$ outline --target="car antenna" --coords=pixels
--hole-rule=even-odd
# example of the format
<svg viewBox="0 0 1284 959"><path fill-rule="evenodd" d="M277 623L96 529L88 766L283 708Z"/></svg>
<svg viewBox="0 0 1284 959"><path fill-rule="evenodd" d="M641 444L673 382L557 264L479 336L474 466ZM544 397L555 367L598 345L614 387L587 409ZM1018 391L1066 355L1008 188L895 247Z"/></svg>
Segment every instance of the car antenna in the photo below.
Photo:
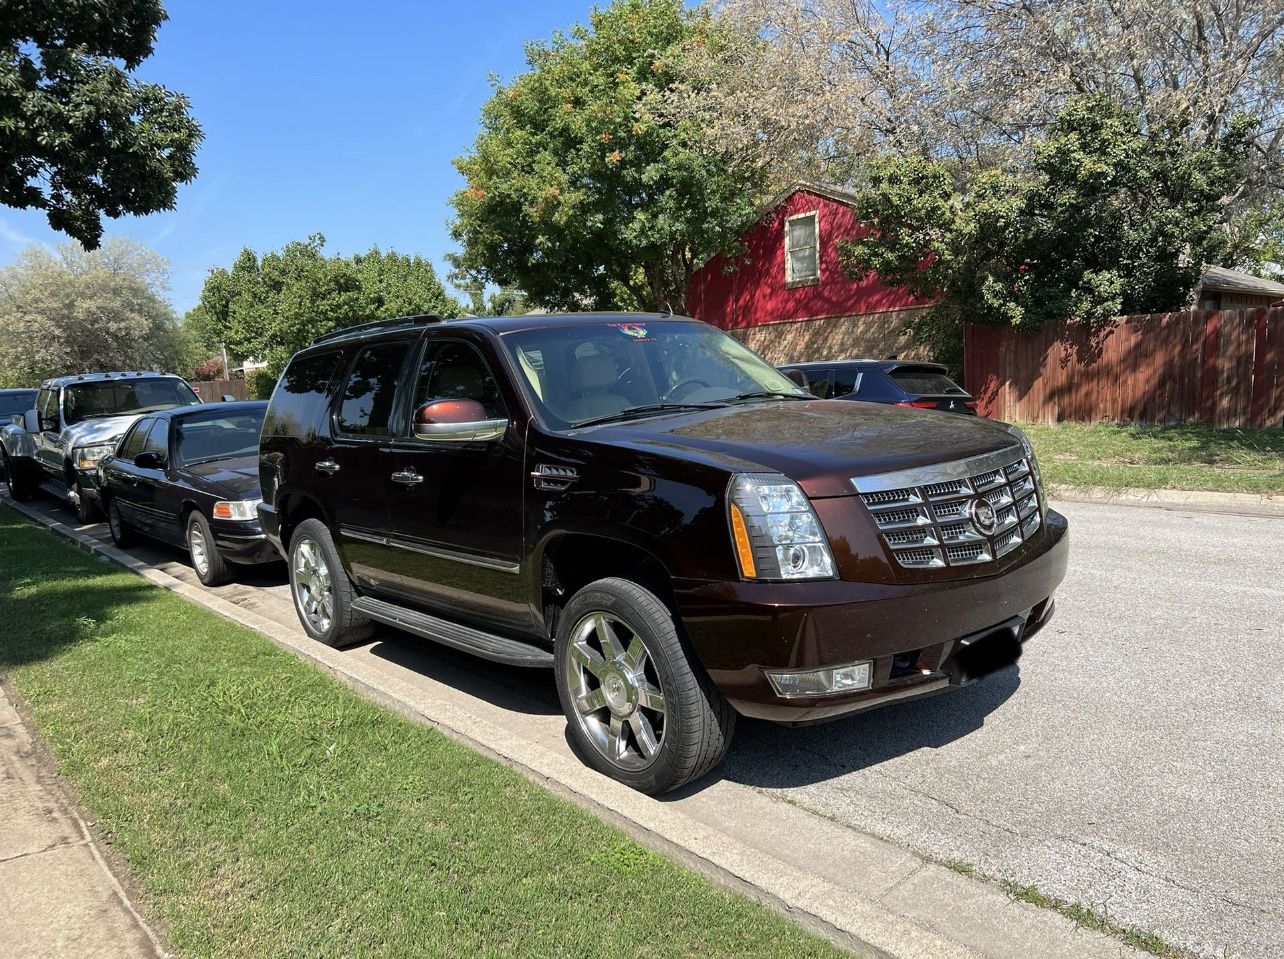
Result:
<svg viewBox="0 0 1284 959"><path fill-rule="evenodd" d="M662 304L664 309L660 316L667 318L670 318L674 316L674 312L671 304L666 301Z"/></svg>

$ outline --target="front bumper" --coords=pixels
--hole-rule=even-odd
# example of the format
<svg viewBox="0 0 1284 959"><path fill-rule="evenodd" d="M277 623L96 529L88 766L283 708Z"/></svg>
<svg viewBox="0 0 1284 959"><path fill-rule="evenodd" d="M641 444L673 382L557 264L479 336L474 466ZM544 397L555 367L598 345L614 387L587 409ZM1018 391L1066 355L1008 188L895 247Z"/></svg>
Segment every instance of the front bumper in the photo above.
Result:
<svg viewBox="0 0 1284 959"><path fill-rule="evenodd" d="M963 666L964 648L985 639L988 652L1004 641L997 631L1006 626L1017 644L1027 641L1045 625L1055 609L1051 598L1066 572L1069 548L1068 525L1060 513L1047 512L1047 534L1023 563L993 576L918 584L873 584L837 581L783 584L759 583L677 583L677 605L695 652L719 689L743 715L791 724L819 722L893 702L935 694L977 678L977 666ZM811 669L864 661L872 662L872 682L866 690L815 698L785 699L776 694L765 674L769 670Z"/></svg>
<svg viewBox="0 0 1284 959"><path fill-rule="evenodd" d="M223 558L230 562L247 565L279 561L281 557L257 521L236 522L213 520L211 526L216 547Z"/></svg>
<svg viewBox="0 0 1284 959"><path fill-rule="evenodd" d="M96 502L101 500L100 478L98 467L93 467L84 469L76 468L77 492L81 496Z"/></svg>

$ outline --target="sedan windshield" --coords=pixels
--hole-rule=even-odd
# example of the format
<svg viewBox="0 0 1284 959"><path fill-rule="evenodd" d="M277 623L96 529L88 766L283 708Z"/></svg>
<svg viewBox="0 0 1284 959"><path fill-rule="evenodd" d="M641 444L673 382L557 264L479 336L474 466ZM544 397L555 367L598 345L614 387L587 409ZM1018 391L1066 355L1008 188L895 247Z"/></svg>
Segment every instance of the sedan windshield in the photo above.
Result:
<svg viewBox="0 0 1284 959"><path fill-rule="evenodd" d="M63 409L66 425L70 426L87 419L154 411L188 405L200 405L200 400L185 382L175 377L146 378L74 383L64 390Z"/></svg>
<svg viewBox="0 0 1284 959"><path fill-rule="evenodd" d="M175 426L175 460L177 466L190 466L213 461L257 454L266 408L231 413L221 412L215 409L208 413L190 415L179 420Z"/></svg>
<svg viewBox="0 0 1284 959"><path fill-rule="evenodd" d="M541 418L556 429L639 416L764 400L814 398L735 339L697 321L641 320L533 328L504 334L503 341Z"/></svg>

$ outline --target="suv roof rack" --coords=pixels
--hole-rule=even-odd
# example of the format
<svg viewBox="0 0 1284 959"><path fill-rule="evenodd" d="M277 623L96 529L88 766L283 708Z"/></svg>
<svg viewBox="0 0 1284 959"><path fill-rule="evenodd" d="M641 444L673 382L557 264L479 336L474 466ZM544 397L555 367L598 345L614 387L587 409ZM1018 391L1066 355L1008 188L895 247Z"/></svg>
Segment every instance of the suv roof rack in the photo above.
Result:
<svg viewBox="0 0 1284 959"><path fill-rule="evenodd" d="M322 335L314 339L309 345L313 345L361 333L368 333L383 329L390 329L403 326L418 325L424 325L444 322L446 318L437 314L419 314L383 319L338 329Z"/></svg>

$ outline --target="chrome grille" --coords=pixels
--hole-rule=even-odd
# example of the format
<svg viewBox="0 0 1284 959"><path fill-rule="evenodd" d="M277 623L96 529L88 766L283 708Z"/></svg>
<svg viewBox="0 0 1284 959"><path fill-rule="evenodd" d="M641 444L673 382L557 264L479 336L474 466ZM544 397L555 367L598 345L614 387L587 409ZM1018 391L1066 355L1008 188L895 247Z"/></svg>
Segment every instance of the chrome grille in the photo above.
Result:
<svg viewBox="0 0 1284 959"><path fill-rule="evenodd" d="M924 468L851 479L886 543L900 565L914 570L971 565L997 560L1037 534L1042 524L1041 491L1036 488L1036 474L1018 446L1003 451ZM972 512L980 499L994 508L995 527L987 532L976 521Z"/></svg>

